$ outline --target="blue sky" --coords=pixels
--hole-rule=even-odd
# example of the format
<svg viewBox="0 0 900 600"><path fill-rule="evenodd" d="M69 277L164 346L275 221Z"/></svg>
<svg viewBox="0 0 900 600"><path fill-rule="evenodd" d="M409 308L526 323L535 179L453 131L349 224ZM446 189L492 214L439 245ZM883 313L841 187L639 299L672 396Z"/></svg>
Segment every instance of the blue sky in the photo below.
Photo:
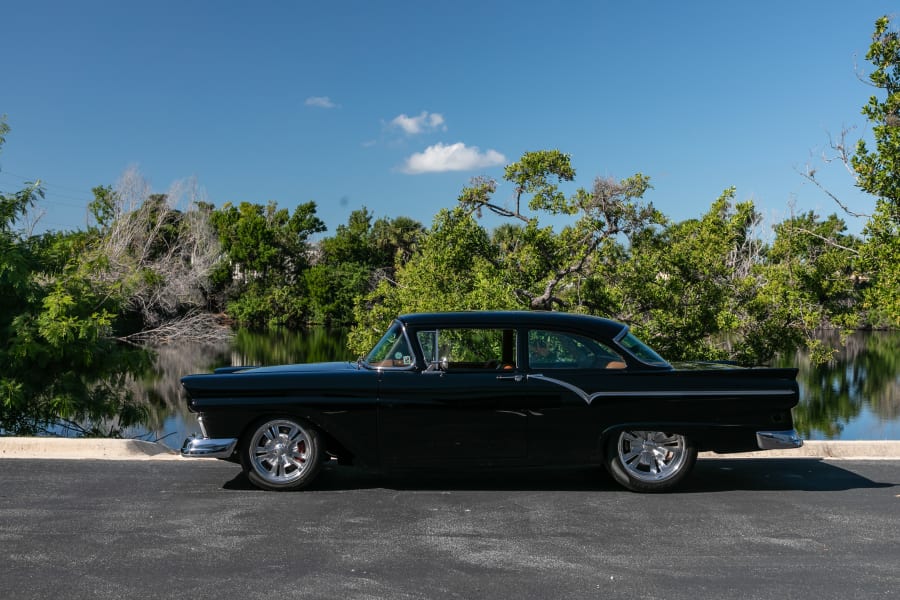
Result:
<svg viewBox="0 0 900 600"><path fill-rule="evenodd" d="M528 151L555 148L570 154L577 173L576 186L590 187L596 176L624 178L641 171L655 187L644 197L675 221L700 216L726 187L736 186L738 200L752 199L771 223L785 218L791 209L829 214L839 209L798 174L810 161L844 201L865 212L872 201L856 193L841 166L823 164L817 157L843 128L855 126L853 140L867 131L860 109L874 90L858 79L876 17L896 12L896 3L878 1L628 2L456 1L452 3L276 0L249 2L182 0L170 2L4 0L2 10L0 108L12 129L0 158L0 190L10 192L39 177L47 187L40 229L84 228L91 187L114 184L132 165L161 193L175 182L193 177L213 204L274 201L287 209L312 199L331 233L355 209L366 206L378 217L411 216L428 226L439 209L453 206L462 187L478 174L502 179L503 167ZM499 185L496 200L511 201L511 185ZM859 232L863 223L849 220L850 229Z"/></svg>

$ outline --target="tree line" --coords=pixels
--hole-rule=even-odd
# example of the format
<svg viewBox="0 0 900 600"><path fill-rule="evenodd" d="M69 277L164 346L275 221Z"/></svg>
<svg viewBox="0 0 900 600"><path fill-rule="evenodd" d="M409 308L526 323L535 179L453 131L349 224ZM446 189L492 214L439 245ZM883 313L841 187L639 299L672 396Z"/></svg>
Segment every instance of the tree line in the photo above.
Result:
<svg viewBox="0 0 900 600"><path fill-rule="evenodd" d="M364 353L396 314L416 311L486 309L561 310L601 315L625 322L669 359L729 359L748 364L769 361L775 354L806 345L817 360L826 360L831 352L814 333L822 328L898 327L900 320L900 43L887 18L878 19L867 58L874 67L869 79L878 92L863 108L875 144L835 145L862 190L876 198L875 208L860 236L849 234L840 212L824 217L811 212L793 215L768 229L751 201L737 201L736 189L726 189L701 216L676 223L644 199L652 182L641 172L621 180L599 177L568 195L560 189L577 181L570 156L557 149L528 152L504 169L503 179L516 191L510 201L496 199L497 181L479 176L464 187L453 205L438 212L429 228L405 216L377 218L365 208L353 212L329 237L312 201L288 210L273 202L214 205L203 200L191 184L179 184L165 194L153 193L137 172L128 170L117 185L95 187L89 209L92 223L83 230L31 234L21 225L44 193L39 183L0 196L0 360L0 429L21 432L61 415L92 418L138 410L121 391L120 379L137 374L147 360L142 344L214 339L239 326L253 329L300 328L313 324L349 326L352 351ZM503 222L490 230L480 220L488 212ZM0 150L10 127L0 119ZM124 341L135 348L131 353L112 350Z"/></svg>

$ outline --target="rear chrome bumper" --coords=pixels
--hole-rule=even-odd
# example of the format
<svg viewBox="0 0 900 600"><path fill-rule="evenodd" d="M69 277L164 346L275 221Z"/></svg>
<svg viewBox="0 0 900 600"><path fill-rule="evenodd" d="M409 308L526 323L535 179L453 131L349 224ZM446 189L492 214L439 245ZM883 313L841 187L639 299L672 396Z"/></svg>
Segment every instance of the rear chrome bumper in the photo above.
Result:
<svg viewBox="0 0 900 600"><path fill-rule="evenodd" d="M185 440L181 450L181 456L186 457L219 458L229 458L233 453L238 442L238 438L231 438L215 439L195 437L189 437Z"/></svg>
<svg viewBox="0 0 900 600"><path fill-rule="evenodd" d="M760 431L756 433L758 447L763 450L786 449L799 448L803 446L803 441L799 436L795 430L788 430L786 431Z"/></svg>

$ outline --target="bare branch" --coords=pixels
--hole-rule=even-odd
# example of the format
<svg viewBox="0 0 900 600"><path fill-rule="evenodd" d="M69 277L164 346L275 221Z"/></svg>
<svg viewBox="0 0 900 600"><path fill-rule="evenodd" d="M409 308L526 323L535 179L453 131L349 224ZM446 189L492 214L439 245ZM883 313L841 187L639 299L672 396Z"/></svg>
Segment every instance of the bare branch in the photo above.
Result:
<svg viewBox="0 0 900 600"><path fill-rule="evenodd" d="M853 127L843 127L837 141L828 133L829 146L836 154L830 155L823 152L820 158L823 163L827 165L836 161L842 164L844 168L853 179L854 183L858 184L859 180L858 176L852 165L852 151L846 138ZM813 184L840 207L847 214L856 218L869 218L869 214L854 212L832 192L824 186L816 176L818 170L807 163L805 171L798 171L800 175Z"/></svg>
<svg viewBox="0 0 900 600"><path fill-rule="evenodd" d="M824 242L828 245L851 253L855 255L859 254L858 250L841 245L836 242L832 239L821 235L807 229L799 227L792 227L792 230L798 232L806 234L816 238Z"/></svg>
<svg viewBox="0 0 900 600"><path fill-rule="evenodd" d="M183 341L188 341L196 343L216 343L229 340L232 336L232 331L219 316L200 311L192 311L186 315L161 323L159 326L116 339L124 342L135 343L168 344Z"/></svg>
<svg viewBox="0 0 900 600"><path fill-rule="evenodd" d="M808 168L806 172L800 172L800 175L812 183L831 199L848 215L859 218L862 217L869 218L871 215L863 213L857 213L850 210L848 206L844 203L833 193L824 186L815 176L815 170Z"/></svg>
<svg viewBox="0 0 900 600"><path fill-rule="evenodd" d="M468 214L476 214L480 219L484 208L502 217L519 219L527 223L530 219L520 212L521 190L517 190L516 201L516 210L512 210L491 202L491 196L496 190L496 181L490 178L480 176L472 178L468 187L464 189L458 200L460 205L468 209Z"/></svg>
<svg viewBox="0 0 900 600"><path fill-rule="evenodd" d="M99 266L89 275L96 280L112 286L125 282L128 307L141 314L145 327L155 335L171 336L170 329L177 324L187 325L187 333L196 332L196 319L180 320L178 315L205 305L204 290L208 288L208 278L222 254L207 214L197 208L203 199L194 180L175 182L165 195L153 195L147 181L132 167L127 170L117 184L113 194L113 217L98 252Z"/></svg>

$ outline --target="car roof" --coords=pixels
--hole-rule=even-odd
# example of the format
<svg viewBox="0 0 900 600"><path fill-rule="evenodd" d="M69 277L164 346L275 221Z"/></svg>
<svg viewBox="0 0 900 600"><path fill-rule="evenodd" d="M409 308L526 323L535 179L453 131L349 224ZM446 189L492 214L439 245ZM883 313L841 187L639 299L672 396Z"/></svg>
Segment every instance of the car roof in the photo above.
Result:
<svg viewBox="0 0 900 600"><path fill-rule="evenodd" d="M406 326L417 329L437 327L516 327L563 329L575 331L595 332L613 339L628 326L614 320L588 315L551 311L462 311L458 312L438 312L405 314L397 319Z"/></svg>

